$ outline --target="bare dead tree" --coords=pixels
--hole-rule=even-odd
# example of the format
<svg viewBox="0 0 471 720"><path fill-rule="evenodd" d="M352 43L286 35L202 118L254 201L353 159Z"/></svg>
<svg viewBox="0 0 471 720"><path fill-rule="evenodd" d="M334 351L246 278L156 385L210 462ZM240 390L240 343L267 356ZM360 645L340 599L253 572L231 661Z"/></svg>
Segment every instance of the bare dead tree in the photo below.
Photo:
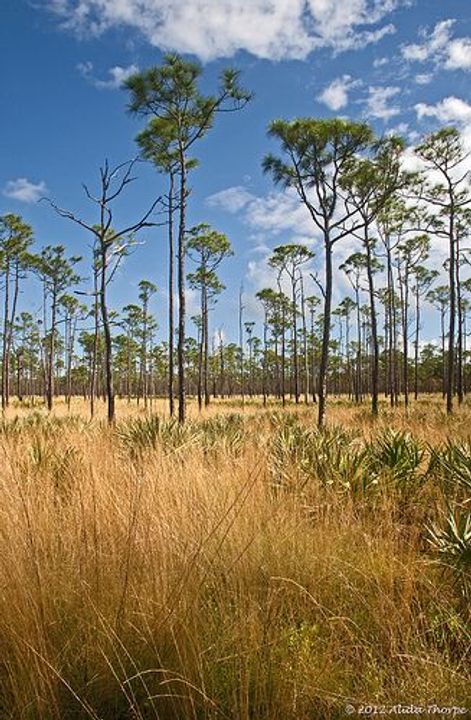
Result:
<svg viewBox="0 0 471 720"><path fill-rule="evenodd" d="M137 221L119 230L113 228L113 204L129 184L136 179L132 174L137 158L111 168L107 159L100 169L99 192L97 196L93 195L84 183L83 188L87 197L98 209L98 223L90 224L70 211L57 206L52 200L46 199L57 213L62 217L72 221L93 235L96 246L96 257L93 262L97 262L99 279L96 291L98 295L105 350L104 357L108 423L113 424L115 420L115 403L113 377L112 339L107 294L107 288L114 276L121 261L129 252L135 241L135 235L144 228L160 224L149 220L161 200L160 196L154 200L149 208Z"/></svg>

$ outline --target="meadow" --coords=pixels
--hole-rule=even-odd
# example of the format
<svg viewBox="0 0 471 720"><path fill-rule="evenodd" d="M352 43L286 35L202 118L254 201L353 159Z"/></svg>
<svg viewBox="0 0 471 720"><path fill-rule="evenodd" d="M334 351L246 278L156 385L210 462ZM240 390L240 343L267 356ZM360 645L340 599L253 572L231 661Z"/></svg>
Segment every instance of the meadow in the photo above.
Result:
<svg viewBox="0 0 471 720"><path fill-rule="evenodd" d="M327 720L346 717L347 704L358 714L363 706L424 705L467 707L470 699L470 539L469 506L471 482L470 406L447 418L439 397L415 402L408 412L382 405L379 420L372 421L368 408L333 399L327 428L315 430L315 407L289 405L283 412L276 403L218 401L199 416L195 402L189 405L189 422L183 427L165 417L163 401L155 401L152 415L133 403L119 401L116 427L106 425L104 405L91 423L84 403L74 399L70 412L59 401L49 417L42 408L11 406L4 415L0 437L0 718L35 720L123 719L198 720Z"/></svg>

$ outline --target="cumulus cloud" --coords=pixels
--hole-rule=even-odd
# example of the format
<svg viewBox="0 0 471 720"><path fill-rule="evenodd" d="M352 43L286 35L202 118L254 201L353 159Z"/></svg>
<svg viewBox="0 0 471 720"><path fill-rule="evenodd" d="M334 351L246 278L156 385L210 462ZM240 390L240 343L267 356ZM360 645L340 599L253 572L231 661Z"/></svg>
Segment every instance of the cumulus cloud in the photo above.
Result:
<svg viewBox="0 0 471 720"><path fill-rule="evenodd" d="M450 43L447 50L448 54L445 65L446 69L456 69L471 70L471 38L464 38L460 39L456 39Z"/></svg>
<svg viewBox="0 0 471 720"><path fill-rule="evenodd" d="M414 106L419 120L425 117L430 117L435 118L442 123L455 123L461 125L471 124L471 105L465 101L459 98L450 95L434 105L430 105L425 103L419 103Z"/></svg>
<svg viewBox="0 0 471 720"><path fill-rule="evenodd" d="M18 179L8 181L2 193L7 197L26 203L32 203L37 201L47 193L47 187L45 182L41 181L37 183L32 182L26 178L18 178Z"/></svg>
<svg viewBox="0 0 471 720"><path fill-rule="evenodd" d="M453 38L453 30L456 20L452 19L447 19L436 24L431 32L422 31L422 42L402 46L402 55L406 60L418 62L430 62L439 67L451 70L471 70L471 38Z"/></svg>
<svg viewBox="0 0 471 720"><path fill-rule="evenodd" d="M400 113L400 107L396 104L389 104L389 101L396 97L400 91L400 88L396 86L370 86L368 89L368 96L366 102L366 111L368 116L386 121L392 117Z"/></svg>
<svg viewBox="0 0 471 720"><path fill-rule="evenodd" d="M306 207L302 204L294 190L289 189L283 192L271 192L263 197L255 197L246 208L246 219L252 227L276 235L285 232L304 236L305 242L312 243L315 237L315 230Z"/></svg>
<svg viewBox="0 0 471 720"><path fill-rule="evenodd" d="M138 66L132 64L125 67L119 65L112 67L108 70L108 79L101 79L94 77L93 71L94 71L93 63L86 61L77 65L77 69L81 75L94 85L97 89L119 89L122 85L124 81L139 70Z"/></svg>
<svg viewBox="0 0 471 720"><path fill-rule="evenodd" d="M258 196L251 193L244 186L235 186L223 190L208 197L206 201L209 206L221 208L234 214L244 210L244 219L254 230L271 233L275 235L285 231L290 231L297 234L302 234L306 242L312 242L313 230L312 221L304 205L300 201L294 189L288 189L284 191L273 191L264 196Z"/></svg>
<svg viewBox="0 0 471 720"><path fill-rule="evenodd" d="M209 206L214 207L218 207L228 211L234 213L244 208L256 198L243 186L234 186L218 192L208 197L206 201Z"/></svg>
<svg viewBox="0 0 471 720"><path fill-rule="evenodd" d="M364 47L395 31L395 27L390 23L380 25L386 16L408 0L338 0L334 3L323 0L191 0L93 0L48 0L48 7L61 18L63 26L84 35L99 35L113 27L131 27L142 33L151 44L164 50L193 53L205 61L234 55L238 50L244 50L258 57L276 60L287 58L304 59L316 48L329 47L337 51Z"/></svg>
<svg viewBox="0 0 471 720"><path fill-rule="evenodd" d="M335 79L328 85L324 89L317 97L318 100L323 103L329 108L335 112L344 108L348 105L349 97L349 91L360 84L360 82L352 79L350 75L347 74Z"/></svg>

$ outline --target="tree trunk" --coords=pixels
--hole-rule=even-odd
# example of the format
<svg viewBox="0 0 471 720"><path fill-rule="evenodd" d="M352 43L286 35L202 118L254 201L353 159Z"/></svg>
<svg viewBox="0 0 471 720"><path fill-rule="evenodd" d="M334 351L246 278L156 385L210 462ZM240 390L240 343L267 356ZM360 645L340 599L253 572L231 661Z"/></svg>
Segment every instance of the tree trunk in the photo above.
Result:
<svg viewBox="0 0 471 720"><path fill-rule="evenodd" d="M8 375L8 363L7 359L8 353L8 335L9 313L9 295L10 273L10 264L7 258L5 270L5 285L4 308L3 338L2 357L2 410L5 410L8 403L8 384L9 380Z"/></svg>
<svg viewBox="0 0 471 720"><path fill-rule="evenodd" d="M305 404L309 404L309 392L310 386L309 367L309 363L307 341L307 331L306 314L304 290L304 285L302 275L301 277L301 302L302 318L303 340L304 366L304 388Z"/></svg>
<svg viewBox="0 0 471 720"><path fill-rule="evenodd" d="M184 423L186 418L186 407L185 344L186 339L185 334L186 310L185 280L186 222L186 160L182 146L180 146L180 216L178 242L178 284L179 306L178 335L178 379L179 383L178 392L178 419L180 423Z"/></svg>
<svg viewBox="0 0 471 720"><path fill-rule="evenodd" d="M267 327L268 323L267 312L265 309L264 323L263 328L263 355L262 378L262 387L263 401L263 405L266 406L267 398L267 390L266 386L267 378Z"/></svg>
<svg viewBox="0 0 471 720"><path fill-rule="evenodd" d="M96 265L96 259L95 257L94 278L94 330L90 378L90 416L92 420L94 416L96 392L97 390L97 370L98 350L99 328L99 320L98 279L98 269Z"/></svg>
<svg viewBox="0 0 471 720"><path fill-rule="evenodd" d="M51 314L50 341L49 346L48 372L47 383L47 406L49 413L53 407L54 385L54 370L55 348L55 335L56 327L57 305L57 292L54 288L52 295Z"/></svg>
<svg viewBox="0 0 471 720"><path fill-rule="evenodd" d="M205 407L209 406L210 400L208 383L209 369L209 329L208 306L208 296L207 287L205 286L203 290L204 300L203 318L204 334L204 352L203 361L204 365L203 370L203 378L204 400Z"/></svg>
<svg viewBox="0 0 471 720"><path fill-rule="evenodd" d="M446 398L447 376L446 360L445 345L445 311L443 306L440 313L441 319L441 339L442 361L442 396L444 400Z"/></svg>
<svg viewBox="0 0 471 720"><path fill-rule="evenodd" d="M457 238L456 245L456 271L455 275L456 281L456 299L457 321L457 364L456 373L457 377L456 387L458 399L458 404L461 405L464 399L463 382L463 317L462 296L460 276L460 248L459 241Z"/></svg>
<svg viewBox="0 0 471 720"><path fill-rule="evenodd" d="M417 278L415 296L416 313L415 340L414 365L414 398L417 402L418 396L418 376L419 354L420 321L420 302L419 283Z"/></svg>
<svg viewBox="0 0 471 720"><path fill-rule="evenodd" d="M358 286L355 289L355 296L357 315L357 348L356 367L355 400L356 404L362 401L362 345L361 318L361 312Z"/></svg>
<svg viewBox="0 0 471 720"><path fill-rule="evenodd" d="M198 374L197 389L198 409L200 413L202 411L203 397L203 366L204 344L204 324L202 320L200 326L198 329L199 340L198 343ZM203 312L203 299L202 301L202 314Z"/></svg>
<svg viewBox="0 0 471 720"><path fill-rule="evenodd" d="M242 405L244 405L245 399L244 376L244 350L243 327L243 309L242 300L243 290L241 285L239 293L239 333L240 355L240 391L241 395Z"/></svg>
<svg viewBox="0 0 471 720"><path fill-rule="evenodd" d="M327 231L324 236L326 265L325 270L325 288L324 305L323 332L320 363L319 369L318 392L318 427L322 428L325 424L327 392L327 377L329 353L331 315L333 274L332 273L332 245Z"/></svg>
<svg viewBox="0 0 471 720"><path fill-rule="evenodd" d="M372 386L371 390L372 396L372 412L373 416L378 416L378 394L379 372L379 348L378 341L377 320L375 302L375 296L374 281L372 263L372 258L371 243L368 234L367 226L365 226L365 245L367 257L367 268L368 284L371 320L371 335L373 356L372 375Z"/></svg>
<svg viewBox="0 0 471 720"><path fill-rule="evenodd" d="M168 332L169 359L168 368L168 396L170 417L174 415L174 248L173 225L173 215L174 211L173 204L174 182L174 174L171 170L170 177L168 215L168 231L169 253L169 265L168 288L169 297L168 314L168 321L169 325Z"/></svg>
<svg viewBox="0 0 471 720"><path fill-rule="evenodd" d="M296 281L293 270L292 283L292 320L293 342L293 363L294 385L295 404L299 404L299 380L298 357L297 332L297 324Z"/></svg>
<svg viewBox="0 0 471 720"><path fill-rule="evenodd" d="M105 386L107 405L107 416L109 425L115 423L115 402L113 380L112 351L112 342L107 303L106 293L107 281L106 274L108 258L107 257L107 251L104 238L100 247L101 254L101 268L100 301L101 317L103 328L105 351Z"/></svg>
<svg viewBox="0 0 471 720"><path fill-rule="evenodd" d="M450 211L449 232L449 291L450 295L449 314L448 362L447 365L447 377L446 408L447 414L453 413L453 399L455 375L455 327L456 305L456 293L455 274L456 268L454 228L454 210L453 203L451 203Z"/></svg>
<svg viewBox="0 0 471 720"><path fill-rule="evenodd" d="M285 311L283 306L282 313L282 318L281 341L281 396L283 408L286 404L285 391L286 369L285 370L286 360L286 340L285 336L286 332L286 328Z"/></svg>

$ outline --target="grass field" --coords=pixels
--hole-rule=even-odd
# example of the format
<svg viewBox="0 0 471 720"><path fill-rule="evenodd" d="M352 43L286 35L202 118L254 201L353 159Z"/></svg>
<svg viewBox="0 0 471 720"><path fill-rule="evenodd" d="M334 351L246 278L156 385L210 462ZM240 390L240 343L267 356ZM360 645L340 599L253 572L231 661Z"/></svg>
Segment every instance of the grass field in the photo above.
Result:
<svg viewBox="0 0 471 720"><path fill-rule="evenodd" d="M447 420L439 397L414 403L408 414L382 406L380 419L374 424L367 408L333 400L326 431L316 432L314 407L263 407L260 401L214 402L201 418L192 404L189 423L183 428L164 418L164 401L155 401L153 416L120 400L117 427L110 430L103 421L104 411L90 424L85 403L75 400L70 415L59 401L51 418L40 408L9 407L0 430L0 718L36 720L102 719L327 720L346 717L346 707L410 705L467 707L470 700L471 496L471 406Z"/></svg>

